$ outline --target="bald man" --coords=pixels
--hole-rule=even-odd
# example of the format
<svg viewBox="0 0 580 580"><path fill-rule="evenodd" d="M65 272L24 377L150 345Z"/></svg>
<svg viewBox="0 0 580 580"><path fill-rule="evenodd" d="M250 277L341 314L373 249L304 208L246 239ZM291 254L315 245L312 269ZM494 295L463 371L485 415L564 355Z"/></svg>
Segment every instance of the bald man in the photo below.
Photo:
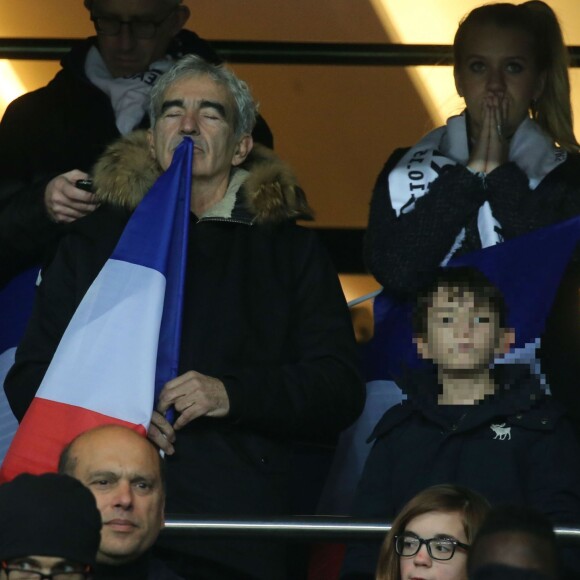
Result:
<svg viewBox="0 0 580 580"><path fill-rule="evenodd" d="M164 524L164 507L165 501L162 459L154 446L145 438L125 427L110 425L89 430L77 437L62 452L59 464L59 472L70 475L81 481L94 494L103 524L94 580L104 580L110 578L161 580L174 580L178 578L159 562L150 558L149 552Z"/></svg>

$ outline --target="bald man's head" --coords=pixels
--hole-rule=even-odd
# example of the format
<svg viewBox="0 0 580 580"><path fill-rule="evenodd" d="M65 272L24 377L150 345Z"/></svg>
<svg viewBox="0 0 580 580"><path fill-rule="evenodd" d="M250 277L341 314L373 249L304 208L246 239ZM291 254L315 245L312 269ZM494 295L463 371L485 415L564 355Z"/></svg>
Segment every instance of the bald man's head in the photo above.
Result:
<svg viewBox="0 0 580 580"><path fill-rule="evenodd" d="M97 556L97 562L115 565L120 565L136 559L151 547L163 526L164 510L164 496L162 460L156 448L145 438L128 428L112 425L107 425L90 430L78 436L62 452L59 464L59 471L75 477L91 490L97 502L103 522L100 547Z"/></svg>

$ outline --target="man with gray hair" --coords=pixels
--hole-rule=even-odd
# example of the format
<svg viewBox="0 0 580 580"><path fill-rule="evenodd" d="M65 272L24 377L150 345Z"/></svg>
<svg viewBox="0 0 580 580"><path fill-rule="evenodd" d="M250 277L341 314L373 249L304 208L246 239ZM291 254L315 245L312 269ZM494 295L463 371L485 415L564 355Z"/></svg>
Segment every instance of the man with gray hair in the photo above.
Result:
<svg viewBox="0 0 580 580"><path fill-rule="evenodd" d="M47 86L18 98L8 108L0 124L0 276L0 287L19 271L40 261L63 231L62 226L90 213L96 208L95 197L76 182L89 178L88 173L107 145L136 128L148 126L146 111L150 90L160 76L185 54L196 54L215 64L221 60L208 43L183 27L189 18L189 9L179 0L83 0L97 35L79 43L62 59L62 69ZM266 124L261 120L255 137L270 147L272 136Z"/></svg>
<svg viewBox="0 0 580 580"><path fill-rule="evenodd" d="M135 192L135 183L144 183L142 196L159 173L169 167L175 150L183 139L193 139L191 214L182 318L183 327L178 377L163 386L148 435L166 453L167 513L265 517L293 513L293 457L298 444L330 441L357 418L365 401L350 318L336 273L312 230L297 226L296 219L310 217L310 210L292 171L269 150L254 144L251 134L257 111L247 85L225 67L213 65L191 55L178 62L153 88L151 106L152 129L131 135L112 146L95 167L95 196L101 207L71 230L39 286L37 306L5 387L13 409L22 417L39 386L70 317L112 251L138 198L127 199L123 191ZM183 578L285 579L290 558L283 543L244 539L179 537L163 540L164 553ZM170 407L175 410L175 420L165 416Z"/></svg>

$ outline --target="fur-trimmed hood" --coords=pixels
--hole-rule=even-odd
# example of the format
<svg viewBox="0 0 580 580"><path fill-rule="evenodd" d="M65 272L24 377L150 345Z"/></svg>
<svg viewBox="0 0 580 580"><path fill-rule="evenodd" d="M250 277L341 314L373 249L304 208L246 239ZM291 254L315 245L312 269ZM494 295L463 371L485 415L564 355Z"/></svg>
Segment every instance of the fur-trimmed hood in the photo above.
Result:
<svg viewBox="0 0 580 580"><path fill-rule="evenodd" d="M238 219L252 223L275 223L298 219L312 219L313 213L308 205L303 191L290 167L279 159L270 149L255 143L252 151L244 163L232 171L229 188L224 199L201 218L233 219L234 212ZM95 195L98 201L131 210L135 208L162 172L160 166L152 158L146 132L138 129L110 145L95 165L92 172Z"/></svg>

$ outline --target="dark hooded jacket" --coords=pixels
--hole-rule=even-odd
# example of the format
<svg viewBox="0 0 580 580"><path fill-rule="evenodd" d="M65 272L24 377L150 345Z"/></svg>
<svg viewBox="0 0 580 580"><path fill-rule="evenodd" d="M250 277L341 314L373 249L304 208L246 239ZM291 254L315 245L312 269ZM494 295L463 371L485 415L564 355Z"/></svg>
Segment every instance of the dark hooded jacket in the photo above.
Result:
<svg viewBox="0 0 580 580"><path fill-rule="evenodd" d="M577 527L580 523L580 447L562 406L544 394L537 379L529 374L526 367L516 365L499 365L496 372L496 381L500 386L495 395L474 406L438 406L437 399L440 389L435 373L428 371L416 371L400 382L409 399L386 412L375 428L370 438L374 443L357 490L352 515L364 518L379 518L391 522L410 499L429 486L445 483L462 485L481 493L493 504L528 505L544 513L557 524ZM348 549L341 578L374 578L379 544L352 544Z"/></svg>
<svg viewBox="0 0 580 580"><path fill-rule="evenodd" d="M92 576L93 580L185 580L176 574L160 561L152 558L147 554L134 561L126 564L116 566L100 564L96 566Z"/></svg>
<svg viewBox="0 0 580 580"><path fill-rule="evenodd" d="M21 270L41 261L67 228L50 220L44 204L44 191L47 184L53 177L76 168L88 172L107 146L120 137L115 121L115 116L109 97L87 79L84 68L87 53L97 39L93 37L75 46L61 61L62 68L47 86L21 96L9 105L0 124L0 288ZM207 42L191 31L183 30L174 38L167 52L176 59L187 54L196 54L213 63L220 63L220 59ZM272 147L272 133L260 117L253 135L255 140ZM146 115L138 126L148 127L149 121Z"/></svg>
<svg viewBox="0 0 580 580"><path fill-rule="evenodd" d="M226 419L199 418L178 432L175 455L167 458L167 511L182 514L280 515L289 513L291 500L290 475L294 443L329 440L355 420L362 408L364 396L350 319L338 279L325 252L319 247L314 231L295 225L295 218L308 216L310 211L290 169L265 148L257 146L240 171L234 169L225 198L199 219L192 215L188 249L180 374L192 369L224 382L230 402L230 414ZM146 191L159 170L151 163L144 133L137 132L113 145L95 169L96 196L104 204L94 213L75 223L61 244L55 258L43 274L32 319L17 352L16 361L4 385L14 413L20 420L38 388L67 324L78 304L112 251L139 197L132 194L135 190ZM171 538L168 545L197 557L224 561L257 578L284 578L281 546L255 549L257 543ZM118 182L121 175L129 176L124 184Z"/></svg>

